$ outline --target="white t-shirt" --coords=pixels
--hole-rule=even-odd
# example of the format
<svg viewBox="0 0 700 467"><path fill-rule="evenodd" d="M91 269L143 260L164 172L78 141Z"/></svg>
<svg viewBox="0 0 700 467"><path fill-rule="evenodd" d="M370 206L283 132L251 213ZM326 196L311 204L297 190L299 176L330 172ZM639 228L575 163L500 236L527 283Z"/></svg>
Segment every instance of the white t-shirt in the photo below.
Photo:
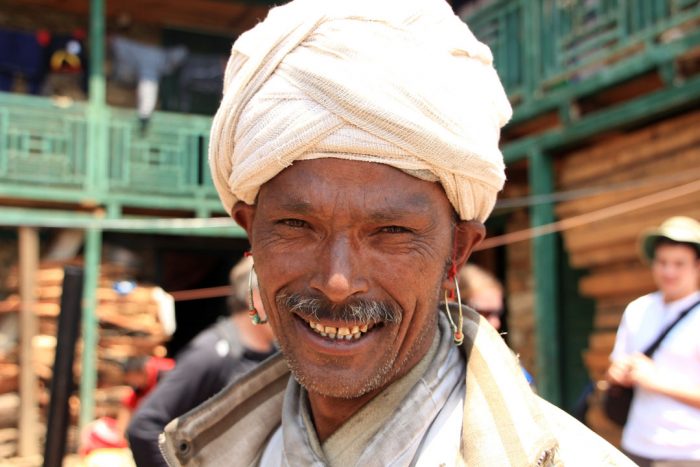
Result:
<svg viewBox="0 0 700 467"><path fill-rule="evenodd" d="M622 446L625 450L643 457L659 460L700 460L700 410L665 396L637 387L622 438ZM681 312L700 299L700 292L696 292L682 299L665 304L659 291L636 299L627 306L617 333L615 346L610 359L614 361L633 353L644 351ZM684 317L664 339L652 357L658 369L671 381L675 380L700 386L700 305Z"/></svg>

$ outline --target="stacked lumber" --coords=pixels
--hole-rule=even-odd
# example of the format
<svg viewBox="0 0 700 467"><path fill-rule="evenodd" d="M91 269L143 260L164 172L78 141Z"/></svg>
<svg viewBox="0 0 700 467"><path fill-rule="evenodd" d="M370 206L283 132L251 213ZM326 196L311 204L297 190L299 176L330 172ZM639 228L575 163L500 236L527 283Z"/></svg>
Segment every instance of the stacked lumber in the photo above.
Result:
<svg viewBox="0 0 700 467"><path fill-rule="evenodd" d="M602 379L609 363L608 358L614 344L615 333L626 304L637 297L655 290L649 268L640 259L638 241L640 233L674 215L683 215L700 219L700 191L656 202L656 194L700 179L700 112L692 112L651 125L566 155L559 162L557 189L563 191L595 187L601 187L599 194L561 203L556 208L558 219L565 219L601 210L632 201L649 200L649 205L635 209L626 210L610 218L593 222L564 232L563 239L573 267L590 271L579 283L580 293L596 300L594 330L589 340L589 348L582 357L594 381ZM608 422L596 405L590 413L589 422L594 429L616 444L619 440L619 429Z"/></svg>
<svg viewBox="0 0 700 467"><path fill-rule="evenodd" d="M535 364L537 347L534 308L534 284L532 274L532 266L531 243L527 241L506 246L506 292L508 332L507 339L509 345L518 356L522 365L536 377L538 372ZM526 210L520 209L510 215L506 229L506 233L525 229L529 227L529 217Z"/></svg>
<svg viewBox="0 0 700 467"><path fill-rule="evenodd" d="M155 287L124 281L128 272L115 265L103 264L96 296L98 304L96 311L99 323L97 356L98 388L95 394L95 417L107 416L116 417L122 400L128 390L123 381L122 364L131 356L164 355L165 350L162 345L167 337L159 316L160 305L156 297L163 291ZM33 368L39 379L39 399L41 424L45 427L57 336L57 320L60 310L64 263L41 263L37 276L36 303L33 311L38 317L38 334L32 339L33 359ZM17 349L6 354L0 353L0 459L15 455L17 436L18 377L19 371ZM19 312L21 303L17 290L18 278L17 271L13 271L7 279L6 288L10 293L0 304L0 314L14 314ZM69 430L69 453L77 448L76 424L80 403L76 393L69 402L73 424ZM78 343L74 367L74 372L77 391L81 365L82 343Z"/></svg>

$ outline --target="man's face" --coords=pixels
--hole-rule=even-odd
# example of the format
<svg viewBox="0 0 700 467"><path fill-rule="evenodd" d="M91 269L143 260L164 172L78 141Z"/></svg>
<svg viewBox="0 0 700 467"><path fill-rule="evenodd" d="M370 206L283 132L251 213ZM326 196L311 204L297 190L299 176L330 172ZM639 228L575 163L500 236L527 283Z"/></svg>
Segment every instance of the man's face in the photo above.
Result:
<svg viewBox="0 0 700 467"><path fill-rule="evenodd" d="M387 165L336 159L298 161L261 187L256 206L237 204L233 211L234 218L248 231L263 302L279 344L296 378L310 391L329 397L354 398L385 386L412 367L428 349L436 331L437 305L453 255L458 263L465 260L472 248L483 236L483 225L475 223L460 223L456 229L453 210L440 185L417 179Z"/></svg>
<svg viewBox="0 0 700 467"><path fill-rule="evenodd" d="M680 244L660 244L655 248L652 266L652 275L657 286L667 301L678 300L697 290L700 277L700 261L692 247Z"/></svg>

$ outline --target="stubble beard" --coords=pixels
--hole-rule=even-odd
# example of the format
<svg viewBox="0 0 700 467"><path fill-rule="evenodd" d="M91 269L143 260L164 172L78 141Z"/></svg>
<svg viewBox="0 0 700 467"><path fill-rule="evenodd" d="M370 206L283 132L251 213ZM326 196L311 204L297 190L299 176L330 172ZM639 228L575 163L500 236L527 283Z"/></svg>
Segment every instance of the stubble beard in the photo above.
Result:
<svg viewBox="0 0 700 467"><path fill-rule="evenodd" d="M304 370L294 351L295 343L280 340L279 344L288 366L296 381L308 391L322 396L341 399L351 399L358 398L378 389L387 386L397 379L397 374L402 376L409 372L408 364L413 361L417 353L424 350L424 346L428 337L434 337L437 330L437 306L440 288L436 294L435 310L425 327L425 332L420 333L405 356L397 362L398 354L400 349L391 349L380 357L382 364L375 369L372 376L366 379L358 389L357 386L357 375L349 374L345 376L333 375L330 379L330 384L323 384L318 377L308 373ZM288 308L283 303L287 296L282 294L276 298L279 312L285 312ZM401 322L402 310L397 323ZM428 332L432 327L435 332Z"/></svg>

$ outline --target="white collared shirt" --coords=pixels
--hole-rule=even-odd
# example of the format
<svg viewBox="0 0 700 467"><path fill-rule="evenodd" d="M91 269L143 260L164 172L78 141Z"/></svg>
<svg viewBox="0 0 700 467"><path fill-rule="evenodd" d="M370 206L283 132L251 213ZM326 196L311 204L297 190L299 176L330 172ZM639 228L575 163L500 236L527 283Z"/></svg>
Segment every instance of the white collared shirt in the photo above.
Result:
<svg viewBox="0 0 700 467"><path fill-rule="evenodd" d="M700 410L666 396L637 387L627 423L623 432L622 447L632 453L652 459L668 459L700 460ZM664 304L661 292L655 292L634 300L627 306L617 333L615 346L610 359L614 361L636 352L643 352L679 314L700 299L700 291L676 301ZM700 305L681 321L664 339L652 357L658 369L671 381L675 380L700 386Z"/></svg>

